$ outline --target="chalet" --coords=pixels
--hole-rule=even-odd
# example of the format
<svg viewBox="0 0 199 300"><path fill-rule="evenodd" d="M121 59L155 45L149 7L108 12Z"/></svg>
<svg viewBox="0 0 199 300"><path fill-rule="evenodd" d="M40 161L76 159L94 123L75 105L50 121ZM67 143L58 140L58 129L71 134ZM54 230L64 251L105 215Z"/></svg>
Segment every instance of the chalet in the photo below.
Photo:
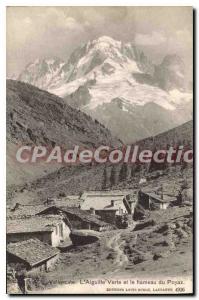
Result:
<svg viewBox="0 0 199 300"><path fill-rule="evenodd" d="M152 192L145 192L140 190L138 194L138 204L139 204L145 209L151 210L160 209L167 209L170 205L172 202L176 201L176 197L169 196L165 194L160 194L162 195Z"/></svg>
<svg viewBox="0 0 199 300"><path fill-rule="evenodd" d="M67 218L70 223L70 229L86 229L98 231L103 231L113 229L112 225L101 220L98 216L92 215L91 214L76 207L60 206L53 206L46 208L38 214L39 216L48 215L58 215Z"/></svg>
<svg viewBox="0 0 199 300"><path fill-rule="evenodd" d="M130 215L133 214L135 205L135 199L134 199L130 196L129 191L90 191L82 194L83 203L81 205L81 209L88 212L93 215L97 215L100 216L103 221L108 222L112 224L115 224L117 216L122 216L130 214Z"/></svg>
<svg viewBox="0 0 199 300"><path fill-rule="evenodd" d="M24 241L24 240L36 238L43 242L47 243L54 247L58 246L63 242L68 239L69 241L70 227L68 221L59 216L51 216L41 217L37 216L35 217L24 218L8 219L7 222L7 243L15 242Z"/></svg>
<svg viewBox="0 0 199 300"><path fill-rule="evenodd" d="M25 270L29 271L30 270L34 270L47 271L51 269L59 256L59 250L50 246L49 244L45 244L37 239L27 239L29 240L12 243L7 244L7 265L14 270L18 271Z"/></svg>

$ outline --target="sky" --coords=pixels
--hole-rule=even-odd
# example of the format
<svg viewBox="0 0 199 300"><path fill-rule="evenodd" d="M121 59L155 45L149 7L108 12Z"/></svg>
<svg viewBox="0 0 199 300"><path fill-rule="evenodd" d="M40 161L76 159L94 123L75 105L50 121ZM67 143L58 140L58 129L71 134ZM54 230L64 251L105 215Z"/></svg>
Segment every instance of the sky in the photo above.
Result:
<svg viewBox="0 0 199 300"><path fill-rule="evenodd" d="M61 7L52 7L27 6L25 7L7 7L7 76L18 75L25 67L29 63L38 58L51 57L59 57L66 60L75 48L81 44L93 39L106 35L110 36L115 39L125 42L132 42L144 51L154 63L160 63L166 54L178 54L184 61L187 68L187 72L191 74L192 70L192 11L192 7L131 7Z"/></svg>

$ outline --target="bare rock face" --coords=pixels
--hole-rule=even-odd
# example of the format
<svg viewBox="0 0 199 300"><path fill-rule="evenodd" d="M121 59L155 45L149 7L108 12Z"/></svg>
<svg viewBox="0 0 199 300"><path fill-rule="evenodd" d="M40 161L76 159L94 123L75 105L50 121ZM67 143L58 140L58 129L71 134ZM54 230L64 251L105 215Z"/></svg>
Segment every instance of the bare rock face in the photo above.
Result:
<svg viewBox="0 0 199 300"><path fill-rule="evenodd" d="M86 85L82 85L84 86L81 86L73 93L67 97L65 98L68 104L75 108L79 107L80 108L81 108L90 102L91 96L89 92L89 90Z"/></svg>
<svg viewBox="0 0 199 300"><path fill-rule="evenodd" d="M163 89L168 91L174 89L179 89L183 90L185 87L185 66L182 60L179 56L175 55L166 55L161 64L155 68L154 79L157 83L159 87Z"/></svg>

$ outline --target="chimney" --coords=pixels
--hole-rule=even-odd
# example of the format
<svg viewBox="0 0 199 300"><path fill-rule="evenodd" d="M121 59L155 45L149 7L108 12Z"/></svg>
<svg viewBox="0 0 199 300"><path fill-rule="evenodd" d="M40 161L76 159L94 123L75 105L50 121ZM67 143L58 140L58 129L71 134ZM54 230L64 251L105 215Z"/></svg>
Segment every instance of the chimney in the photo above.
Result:
<svg viewBox="0 0 199 300"><path fill-rule="evenodd" d="M111 200L111 206L114 207L114 200Z"/></svg>
<svg viewBox="0 0 199 300"><path fill-rule="evenodd" d="M95 215L95 210L92 206L90 209L90 213L91 215Z"/></svg>
<svg viewBox="0 0 199 300"><path fill-rule="evenodd" d="M56 199L52 198L47 198L47 199L46 203L48 205L46 206L55 205Z"/></svg>

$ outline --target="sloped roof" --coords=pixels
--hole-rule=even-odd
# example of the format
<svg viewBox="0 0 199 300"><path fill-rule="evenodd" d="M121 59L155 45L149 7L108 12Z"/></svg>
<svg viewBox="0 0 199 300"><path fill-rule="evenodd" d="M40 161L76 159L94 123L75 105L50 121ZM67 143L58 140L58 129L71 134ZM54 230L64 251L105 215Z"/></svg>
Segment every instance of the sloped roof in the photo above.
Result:
<svg viewBox="0 0 199 300"><path fill-rule="evenodd" d="M63 198L62 197L62 202L65 201L64 205L68 204L66 205L70 206L75 206L77 207L82 201L82 200L79 195L67 195L67 197Z"/></svg>
<svg viewBox="0 0 199 300"><path fill-rule="evenodd" d="M83 220L87 222L101 226L104 226L109 225L109 224L101 220L100 220L98 216L92 215L89 213L82 210L78 208L74 208L74 207L71 208L63 206L59 208L66 212L73 214L77 216Z"/></svg>
<svg viewBox="0 0 199 300"><path fill-rule="evenodd" d="M119 210L119 208L126 209L125 204L124 206L123 200L127 195L131 195L133 196L135 192L135 190L129 189L126 189L122 190L110 190L90 191L86 191L82 194L81 199L84 201L81 205L81 209L84 210L88 210L93 207L94 209L99 210ZM114 206L111 206L111 200L115 201L114 202Z"/></svg>
<svg viewBox="0 0 199 300"><path fill-rule="evenodd" d="M46 204L51 201L54 202L54 205L61 205L73 207L78 207L80 202L82 202L82 201L78 195L67 195L66 197L56 198L48 198L48 200L43 203Z"/></svg>
<svg viewBox="0 0 199 300"><path fill-rule="evenodd" d="M7 218L13 218L21 216L21 217L26 216L33 216L40 212L41 211L47 206L43 204L39 205L27 205L17 204L11 208L9 207L7 210Z"/></svg>
<svg viewBox="0 0 199 300"><path fill-rule="evenodd" d="M176 200L176 196L171 196L164 194L163 193L163 198L162 200L161 195L151 192L143 192L143 191L141 192L153 198L162 203L165 203L170 202Z"/></svg>
<svg viewBox="0 0 199 300"><path fill-rule="evenodd" d="M84 210L90 210L88 209L93 208L96 210L119 210L119 208L125 209L124 203L123 202L124 196L119 196L114 197L113 195L108 196L101 196L95 195L86 198L81 206L81 209ZM111 200L115 201L114 202L114 206L111 206Z"/></svg>
<svg viewBox="0 0 199 300"><path fill-rule="evenodd" d="M93 224L95 224L99 226L103 226L110 225L110 224L100 220L100 217L95 215L91 215L91 214L76 207L60 206L55 205L50 207L48 207L39 214L44 213L53 208L60 210L68 214L74 215L76 216L83 221L86 222Z"/></svg>
<svg viewBox="0 0 199 300"><path fill-rule="evenodd" d="M88 197L94 197L92 196L101 197L105 197L109 198L112 197L120 199L129 194L133 193L134 191L130 189L126 189L122 190L107 190L91 191L86 191L81 195L81 199L85 199L84 200Z"/></svg>
<svg viewBox="0 0 199 300"><path fill-rule="evenodd" d="M33 204L25 205L18 203L15 204L15 205L7 207L7 218L12 219L17 217L34 216L50 206L54 205L59 206L63 206L78 207L80 203L83 200L79 200L79 196L75 195L69 195L69 196L61 198L62 199L54 199L55 203L53 204L47 205L46 203L40 204Z"/></svg>
<svg viewBox="0 0 199 300"><path fill-rule="evenodd" d="M23 218L25 219L19 218L14 219L10 220L7 220L7 234L21 233L34 232L52 232L57 224L61 222L62 218L58 216L53 216L43 217L35 216L37 217Z"/></svg>
<svg viewBox="0 0 199 300"><path fill-rule="evenodd" d="M37 239L31 239L24 241L15 243L11 243L7 245L7 252L18 257L22 260L26 262L31 266L37 265L39 263L43 261L47 260L52 257L59 253L58 249L54 248L49 245L42 242Z"/></svg>

